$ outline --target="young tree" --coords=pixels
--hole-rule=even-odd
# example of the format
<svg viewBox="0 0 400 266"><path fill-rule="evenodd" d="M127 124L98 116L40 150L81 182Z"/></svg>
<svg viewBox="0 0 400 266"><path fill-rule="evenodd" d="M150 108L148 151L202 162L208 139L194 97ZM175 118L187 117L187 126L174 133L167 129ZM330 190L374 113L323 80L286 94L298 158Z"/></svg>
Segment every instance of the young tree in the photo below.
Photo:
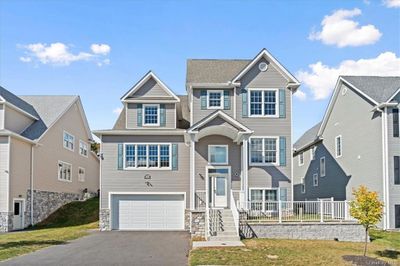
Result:
<svg viewBox="0 0 400 266"><path fill-rule="evenodd" d="M350 202L350 212L351 216L358 220L360 224L364 225L365 231L365 237L364 256L366 256L367 249L368 237L369 229L376 225L381 219L383 214L383 208L384 204L379 199L377 192L373 191L369 191L365 186L361 186L357 189L353 189L354 200Z"/></svg>

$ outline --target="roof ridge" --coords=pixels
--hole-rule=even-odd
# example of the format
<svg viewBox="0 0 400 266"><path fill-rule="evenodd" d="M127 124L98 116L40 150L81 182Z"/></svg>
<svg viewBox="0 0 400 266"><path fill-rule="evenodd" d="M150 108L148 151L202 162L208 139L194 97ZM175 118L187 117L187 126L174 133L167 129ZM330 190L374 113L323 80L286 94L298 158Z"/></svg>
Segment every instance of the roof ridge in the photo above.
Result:
<svg viewBox="0 0 400 266"><path fill-rule="evenodd" d="M251 59L227 59L211 58L207 58L203 59L197 58L188 58L187 61L251 61Z"/></svg>

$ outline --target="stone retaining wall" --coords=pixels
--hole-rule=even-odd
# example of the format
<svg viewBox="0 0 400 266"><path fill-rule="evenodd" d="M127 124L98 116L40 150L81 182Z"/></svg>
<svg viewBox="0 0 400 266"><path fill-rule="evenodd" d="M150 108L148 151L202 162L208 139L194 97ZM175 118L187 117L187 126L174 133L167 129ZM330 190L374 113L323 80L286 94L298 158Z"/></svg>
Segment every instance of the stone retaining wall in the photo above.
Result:
<svg viewBox="0 0 400 266"><path fill-rule="evenodd" d="M110 219L110 210L108 209L100 209L99 214L99 225L100 231L107 231L111 230Z"/></svg>
<svg viewBox="0 0 400 266"><path fill-rule="evenodd" d="M312 223L294 224L290 223L274 224L254 224L241 222L240 229L241 238L265 238L288 239L319 240L333 240L342 241L361 242L365 241L365 231L362 225L354 223Z"/></svg>
<svg viewBox="0 0 400 266"><path fill-rule="evenodd" d="M12 213L4 212L0 212L0 233L5 232L12 231L12 225L13 227L12 220Z"/></svg>
<svg viewBox="0 0 400 266"><path fill-rule="evenodd" d="M192 223L191 230L191 236L194 237L205 237L205 211L191 211L191 219Z"/></svg>

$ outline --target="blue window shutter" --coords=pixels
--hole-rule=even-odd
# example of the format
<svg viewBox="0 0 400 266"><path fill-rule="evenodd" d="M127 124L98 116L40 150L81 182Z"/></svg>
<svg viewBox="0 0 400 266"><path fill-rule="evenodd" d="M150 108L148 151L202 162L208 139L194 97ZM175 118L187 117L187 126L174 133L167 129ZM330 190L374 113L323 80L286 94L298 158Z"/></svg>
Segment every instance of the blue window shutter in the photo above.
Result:
<svg viewBox="0 0 400 266"><path fill-rule="evenodd" d="M160 125L161 127L165 127L166 125L166 113L165 104L160 104Z"/></svg>
<svg viewBox="0 0 400 266"><path fill-rule="evenodd" d="M137 107L137 125L138 127L142 127L142 118L143 120L142 116L143 118L142 111L142 104L138 104L136 105Z"/></svg>
<svg viewBox="0 0 400 266"><path fill-rule="evenodd" d="M207 90L201 90L201 109L203 110L207 109Z"/></svg>
<svg viewBox="0 0 400 266"><path fill-rule="evenodd" d="M248 117L248 100L247 91L246 89L242 89L241 91L242 97L242 117Z"/></svg>
<svg viewBox="0 0 400 266"><path fill-rule="evenodd" d="M117 168L119 170L123 170L123 144L119 143L118 146L118 153Z"/></svg>
<svg viewBox="0 0 400 266"><path fill-rule="evenodd" d="M282 118L286 118L286 104L285 89L279 89L279 117Z"/></svg>
<svg viewBox="0 0 400 266"><path fill-rule="evenodd" d="M280 159L280 166L286 166L286 137L282 136L279 139L279 147L280 153L279 157Z"/></svg>
<svg viewBox="0 0 400 266"><path fill-rule="evenodd" d="M172 144L172 170L178 170L178 144Z"/></svg>
<svg viewBox="0 0 400 266"><path fill-rule="evenodd" d="M280 198L278 198L282 201L287 201L288 199L287 200L288 189L286 188L280 188Z"/></svg>
<svg viewBox="0 0 400 266"><path fill-rule="evenodd" d="M225 110L229 110L231 109L231 105L230 92L229 90L224 90L224 108Z"/></svg>

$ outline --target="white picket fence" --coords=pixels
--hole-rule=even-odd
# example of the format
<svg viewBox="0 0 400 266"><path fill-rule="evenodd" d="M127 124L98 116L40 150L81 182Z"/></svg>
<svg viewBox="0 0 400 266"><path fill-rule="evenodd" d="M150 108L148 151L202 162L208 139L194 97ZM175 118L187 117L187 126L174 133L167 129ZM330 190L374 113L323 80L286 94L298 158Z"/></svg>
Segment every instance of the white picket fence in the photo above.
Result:
<svg viewBox="0 0 400 266"><path fill-rule="evenodd" d="M349 202L345 201L317 200L319 201L239 201L236 203L241 214L241 219L258 222L316 222L332 222L355 221L350 215L350 209Z"/></svg>

